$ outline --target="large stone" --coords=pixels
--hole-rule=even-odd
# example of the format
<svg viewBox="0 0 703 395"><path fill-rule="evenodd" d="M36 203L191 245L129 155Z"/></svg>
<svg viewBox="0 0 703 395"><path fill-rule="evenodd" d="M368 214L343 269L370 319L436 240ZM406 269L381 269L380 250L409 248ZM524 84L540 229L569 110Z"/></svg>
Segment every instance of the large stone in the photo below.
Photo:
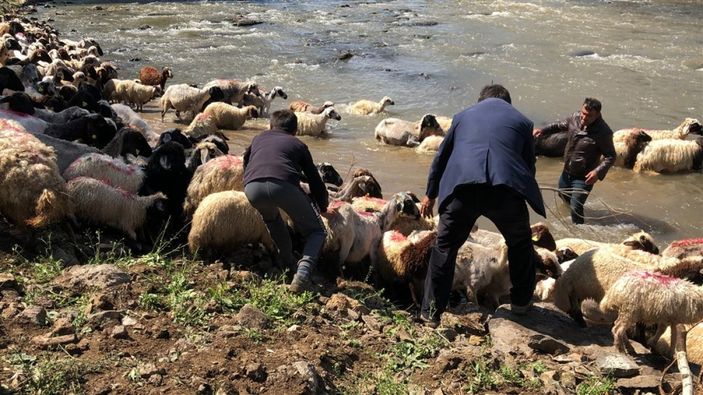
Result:
<svg viewBox="0 0 703 395"><path fill-rule="evenodd" d="M305 361L296 361L292 365L303 380L307 383L307 387L311 393L316 394L320 389L320 385L321 379L314 366L309 363Z"/></svg>
<svg viewBox="0 0 703 395"><path fill-rule="evenodd" d="M129 337L128 333L125 327L126 326L120 325L116 325L111 332L111 337L115 339L128 339Z"/></svg>
<svg viewBox="0 0 703 395"><path fill-rule="evenodd" d="M42 307L36 306L28 306L22 313L18 315L16 319L21 322L40 326L45 326L47 323L47 314L46 310Z"/></svg>
<svg viewBox="0 0 703 395"><path fill-rule="evenodd" d="M100 329L110 323L120 324L124 313L123 311L115 310L108 310L106 311L101 311L97 313L89 315L86 323L90 328L95 329Z"/></svg>
<svg viewBox="0 0 703 395"><path fill-rule="evenodd" d="M63 317L55 320L51 332L51 336L59 336L70 335L75 333L75 329L72 323L68 318Z"/></svg>
<svg viewBox="0 0 703 395"><path fill-rule="evenodd" d="M325 305L325 309L329 312L333 312L338 313L343 315L347 315L350 310L362 316L370 313L369 309L364 306L358 301L345 295L340 293L336 293L331 296Z"/></svg>
<svg viewBox="0 0 703 395"><path fill-rule="evenodd" d="M531 337L528 342L528 346L533 349L540 352L545 353L552 355L558 355L567 353L569 351L569 347L565 344L547 335L538 334Z"/></svg>
<svg viewBox="0 0 703 395"><path fill-rule="evenodd" d="M244 370L245 375L252 380L256 382L262 382L266 380L267 376L267 372L265 366L259 362L254 362L256 363L251 363L246 366Z"/></svg>
<svg viewBox="0 0 703 395"><path fill-rule="evenodd" d="M235 318L237 323L242 326L251 329L262 329L266 328L269 324L269 319L267 315L252 305L251 304L247 304L242 307L238 313Z"/></svg>
<svg viewBox="0 0 703 395"><path fill-rule="evenodd" d="M640 369L632 358L622 353L608 353L602 355L595 361L595 365L602 375L610 375L617 378L627 378L639 375Z"/></svg>
<svg viewBox="0 0 703 395"><path fill-rule="evenodd" d="M641 375L631 378L624 378L617 380L616 385L618 388L632 390L653 390L657 389L660 384L661 377L654 375Z"/></svg>
<svg viewBox="0 0 703 395"><path fill-rule="evenodd" d="M61 336L51 336L49 333L44 335L39 335L32 338L32 342L38 346L42 348L46 348L52 346L63 345L77 342L77 336L74 334L65 335Z"/></svg>
<svg viewBox="0 0 703 395"><path fill-rule="evenodd" d="M102 264L100 265L86 265L72 266L64 271L62 275L53 280L53 284L66 289L69 289L75 292L81 292L88 289L105 289L114 286L131 282L130 275L123 271L116 266L111 264Z"/></svg>

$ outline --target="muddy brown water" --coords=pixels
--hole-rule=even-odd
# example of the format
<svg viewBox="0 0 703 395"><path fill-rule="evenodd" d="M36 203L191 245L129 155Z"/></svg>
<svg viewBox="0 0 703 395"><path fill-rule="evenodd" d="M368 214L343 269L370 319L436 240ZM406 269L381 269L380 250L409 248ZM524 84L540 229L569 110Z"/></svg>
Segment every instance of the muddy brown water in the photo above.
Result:
<svg viewBox="0 0 703 395"><path fill-rule="evenodd" d="M539 126L569 114L589 95L602 99L604 117L614 130L628 127L673 128L686 117L703 118L703 8L698 1L491 1L473 1L297 2L241 1L98 3L79 3L39 9L39 18L48 18L68 38L94 37L101 43L107 58L119 64L121 77L134 77L143 65L172 66L176 77L168 83L195 83L201 85L214 78L252 78L267 88L279 84L289 93L288 101L274 100L273 109L286 107L289 100L302 99L318 104L331 99L341 108L343 120L329 123L330 137L321 139L303 137L317 161L331 161L344 176L351 167L363 166L372 170L382 184L386 196L403 189L423 193L432 156L417 154L411 149L379 145L373 138L373 128L386 116L417 120L426 112L450 116L474 102L480 87L495 80L511 90L514 104ZM573 236L615 241L639 227L652 232L661 244L679 238L703 236L703 174L649 175L613 168L604 182L598 182L587 204L588 226L568 225L568 211L549 191L544 191L549 223L558 237ZM386 94L397 102L385 114L365 117L345 114L343 105L362 98L378 100ZM542 186L555 187L561 168L560 159L538 158L537 179ZM241 152L267 121L259 120L243 130L229 132L233 152ZM159 131L171 123L161 124L153 106L146 109L145 117ZM239 14L265 23L240 27L230 21ZM337 59L342 53L354 55L348 60ZM481 219L478 225L493 228L489 222Z"/></svg>

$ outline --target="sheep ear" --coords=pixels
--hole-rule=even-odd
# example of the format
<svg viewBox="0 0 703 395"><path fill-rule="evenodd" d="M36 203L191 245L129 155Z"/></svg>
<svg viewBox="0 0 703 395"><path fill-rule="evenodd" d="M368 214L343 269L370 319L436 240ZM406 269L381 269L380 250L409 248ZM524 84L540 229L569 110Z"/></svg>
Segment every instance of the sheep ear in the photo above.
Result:
<svg viewBox="0 0 703 395"><path fill-rule="evenodd" d="M164 156L159 159L159 163L162 168L166 170L169 170L171 167L171 163L168 157L166 156Z"/></svg>
<svg viewBox="0 0 703 395"><path fill-rule="evenodd" d="M202 149L200 153L201 164L205 164L206 163L209 161L210 151L207 149Z"/></svg>
<svg viewBox="0 0 703 395"><path fill-rule="evenodd" d="M640 246L640 243L637 241L633 240L629 240L624 242L623 241L623 245L635 248L635 247Z"/></svg>

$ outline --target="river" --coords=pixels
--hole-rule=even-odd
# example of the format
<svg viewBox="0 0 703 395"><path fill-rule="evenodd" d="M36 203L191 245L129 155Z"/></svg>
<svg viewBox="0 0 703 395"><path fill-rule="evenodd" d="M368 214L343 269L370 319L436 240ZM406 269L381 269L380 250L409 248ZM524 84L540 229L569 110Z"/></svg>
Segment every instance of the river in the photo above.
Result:
<svg viewBox="0 0 703 395"><path fill-rule="evenodd" d="M318 104L330 99L340 106L364 98L378 100L387 94L395 101L386 114L366 117L342 114L342 120L329 124L329 139L305 138L316 160L332 162L344 176L351 165L370 168L382 184L385 195L406 189L422 194L432 156L419 154L410 149L379 145L372 136L375 125L387 115L414 121L426 113L450 116L475 102L480 87L493 81L510 89L514 105L540 126L575 112L586 96L595 97L603 101L603 116L614 130L632 127L672 129L686 117L703 118L703 7L700 1L605 1L590 0L478 1L297 1L101 2L77 2L39 9L38 18L49 18L66 38L95 37L101 44L106 58L119 65L121 78L135 77L142 65L171 66L176 77L168 82L203 84L214 78L252 78L264 86L282 85L291 99L302 99ZM703 174L649 175L613 167L604 182L598 182L586 206L587 226L569 225L567 209L548 191L543 192L548 208L547 220L556 235L618 241L638 227L651 231L661 246L674 239L703 236ZM536 175L541 186L555 186L562 167L560 159L538 158ZM231 132L233 152L242 151L256 132ZM229 21L238 14L265 22L254 26L239 26ZM273 109L287 107L287 101L275 100ZM343 52L354 55L348 60L337 59ZM491 224L481 219L478 225L492 228ZM541 219L532 212L534 222Z"/></svg>

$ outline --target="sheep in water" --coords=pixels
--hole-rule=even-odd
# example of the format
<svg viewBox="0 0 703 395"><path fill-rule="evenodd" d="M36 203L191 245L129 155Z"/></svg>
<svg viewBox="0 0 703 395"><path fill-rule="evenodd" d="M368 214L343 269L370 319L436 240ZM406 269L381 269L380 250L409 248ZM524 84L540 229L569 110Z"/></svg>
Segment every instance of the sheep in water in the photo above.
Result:
<svg viewBox="0 0 703 395"><path fill-rule="evenodd" d="M627 337L627 330L636 323L651 324L657 324L657 332L646 341L649 345L654 346L668 325L672 327L677 324L693 324L703 319L703 288L688 281L646 270L635 270L623 274L606 292L600 304L600 308L605 312L617 311L617 318L612 331L614 339L614 346L621 352L634 352L632 347Z"/></svg>
<svg viewBox="0 0 703 395"><path fill-rule="evenodd" d="M429 136L444 136L444 133L438 123L435 116L431 114L425 114L419 122L410 122L395 118L387 118L378 123L374 131L374 137L378 140L386 144L414 147L420 144Z"/></svg>
<svg viewBox="0 0 703 395"><path fill-rule="evenodd" d="M546 135L542 135L536 138L535 139L535 155L550 157L563 157L568 138L568 132L557 132Z"/></svg>
<svg viewBox="0 0 703 395"><path fill-rule="evenodd" d="M336 111L334 107L329 107L319 114L314 114L302 112L296 112L297 122L298 128L297 135L301 136L304 135L308 135L316 137L319 137L326 134L326 124L329 119L341 120L341 116Z"/></svg>
<svg viewBox="0 0 703 395"><path fill-rule="evenodd" d="M267 93L259 91L254 94L249 93L245 94L242 100L242 106L254 105L259 111L260 116L264 117L268 117L271 103L276 97L280 97L285 100L288 96L281 86L276 86Z"/></svg>
<svg viewBox="0 0 703 395"><path fill-rule="evenodd" d="M212 118L211 120L218 129L224 129L237 130L243 126L246 120L259 117L260 113L257 107L253 105L249 105L242 108L238 108L228 104L220 102L216 102L208 105L203 112L206 116L208 115ZM198 137L193 135L193 133L189 134L193 137Z"/></svg>
<svg viewBox="0 0 703 395"><path fill-rule="evenodd" d="M243 81L234 79L230 80L221 79L217 79L207 83L202 89L209 89L213 87L219 87L222 93L222 99L217 99L226 103L231 104L235 103L240 104L242 101L245 94L254 94L258 91L258 87L256 83L251 81Z"/></svg>
<svg viewBox="0 0 703 395"><path fill-rule="evenodd" d="M564 238L556 241L556 249L561 250L568 248L576 254L580 255L587 251L598 248L614 246L619 245L617 244L601 242L586 239L572 238ZM659 249L656 245L654 238L649 233L641 231L629 236L619 244L628 248L635 250L641 250L653 254L659 254Z"/></svg>
<svg viewBox="0 0 703 395"><path fill-rule="evenodd" d="M444 136L431 135L433 136L429 136L422 141L419 146L416 147L416 151L419 153L427 153L432 154L436 153L439 149L444 140Z"/></svg>
<svg viewBox="0 0 703 395"><path fill-rule="evenodd" d="M176 109L176 116L180 118L180 111L190 111L194 116L199 113L203 106L208 100L215 101L221 100L224 96L222 90L216 86L200 89L192 87L186 84L170 85L162 97L160 103L162 121L167 111L171 108Z"/></svg>
<svg viewBox="0 0 703 395"><path fill-rule="evenodd" d="M637 160L637 156L649 143L652 139L648 134L643 131L633 131L621 142L615 142L614 145L617 157L614 165L631 169L633 168Z"/></svg>
<svg viewBox="0 0 703 395"><path fill-rule="evenodd" d="M694 134L703 135L703 126L699 120L691 118L686 118L683 122L673 130L654 130L634 128L635 129L623 129L616 131L613 135L613 142L624 141L629 134L634 131L645 131L653 140L674 139L684 140L690 134Z"/></svg>
<svg viewBox="0 0 703 395"><path fill-rule="evenodd" d="M139 79L142 84L146 85L155 86L159 86L163 93L167 79L174 77L172 71L170 67L164 67L160 73L154 66L146 66L139 70Z"/></svg>
<svg viewBox="0 0 703 395"><path fill-rule="evenodd" d="M637 172L648 171L652 171L660 173L672 173L694 171L700 171L703 167L703 137L699 137L692 141L669 139L651 141L637 157L633 170Z"/></svg>
<svg viewBox="0 0 703 395"><path fill-rule="evenodd" d="M289 108L291 111L298 112L308 112L314 114L319 114L323 112L326 108L335 106L332 101L326 101L320 106L314 106L311 104L301 100L297 100L290 103Z"/></svg>
<svg viewBox="0 0 703 395"><path fill-rule="evenodd" d="M389 96L385 96L378 102L374 102L370 100L360 100L356 102L349 106L348 112L352 114L363 115L377 114L383 112L386 106L395 104L393 100Z"/></svg>

